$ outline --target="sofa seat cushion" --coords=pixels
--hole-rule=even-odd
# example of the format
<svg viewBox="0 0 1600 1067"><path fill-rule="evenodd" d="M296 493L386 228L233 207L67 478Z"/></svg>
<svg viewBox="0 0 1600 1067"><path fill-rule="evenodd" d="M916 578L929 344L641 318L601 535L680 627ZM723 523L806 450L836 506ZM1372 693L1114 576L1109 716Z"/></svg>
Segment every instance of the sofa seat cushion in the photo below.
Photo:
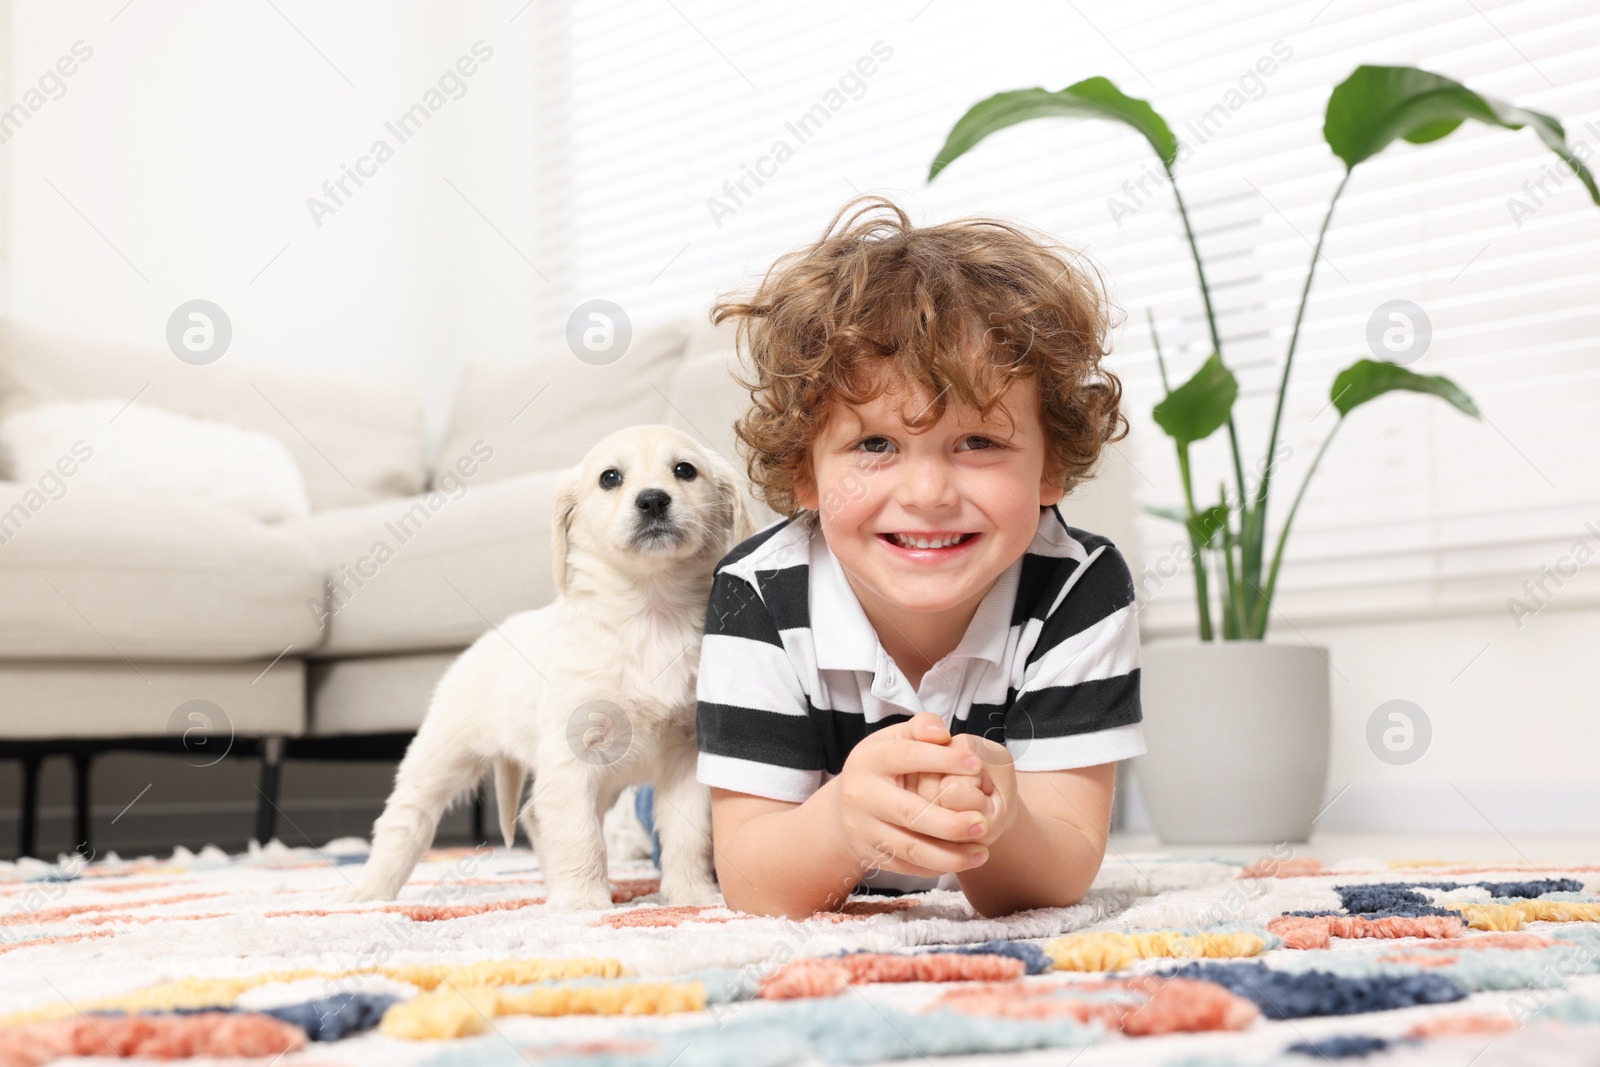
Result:
<svg viewBox="0 0 1600 1067"><path fill-rule="evenodd" d="M414 732L422 723L438 680L459 654L458 650L444 652L348 658L315 662L310 667L308 735L315 736Z"/></svg>
<svg viewBox="0 0 1600 1067"><path fill-rule="evenodd" d="M514 612L542 606L555 596L551 567L551 523L556 485L564 471L547 471L494 482L455 481L453 493L443 490L359 508L322 512L284 527L308 545L328 578L318 623L324 636L312 655L320 657L460 648ZM476 475L494 466L491 459Z"/></svg>
<svg viewBox="0 0 1600 1067"><path fill-rule="evenodd" d="M236 738L302 735L305 727L305 664L294 656L245 662L217 663L124 662L115 658L98 662L56 660L0 661L0 736L8 740L169 736L182 744L184 762L197 767L209 765L231 750Z"/></svg>
<svg viewBox="0 0 1600 1067"><path fill-rule="evenodd" d="M296 654L320 640L317 622L305 603L321 596L321 571L307 547L295 537L229 510L144 497L93 493L74 489L70 476L31 483L0 483L0 604L0 660L58 658L84 660L235 660Z"/></svg>

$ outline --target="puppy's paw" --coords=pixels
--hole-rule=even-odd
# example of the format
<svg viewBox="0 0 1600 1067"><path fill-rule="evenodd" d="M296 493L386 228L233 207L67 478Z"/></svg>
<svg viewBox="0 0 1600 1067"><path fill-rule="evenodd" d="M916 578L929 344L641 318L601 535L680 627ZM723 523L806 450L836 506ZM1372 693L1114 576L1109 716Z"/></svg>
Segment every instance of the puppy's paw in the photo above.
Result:
<svg viewBox="0 0 1600 1067"><path fill-rule="evenodd" d="M712 882L698 882L697 883L663 886L662 897L664 904L671 906L699 906L703 907L720 906L724 903L721 893Z"/></svg>
<svg viewBox="0 0 1600 1067"><path fill-rule="evenodd" d="M342 903L359 903L395 900L396 893L386 892L384 887L372 886L363 881L355 885L346 887L335 892L332 897L335 902Z"/></svg>
<svg viewBox="0 0 1600 1067"><path fill-rule="evenodd" d="M553 890L546 901L546 907L552 912L568 912L609 909L614 906L608 887L577 890Z"/></svg>

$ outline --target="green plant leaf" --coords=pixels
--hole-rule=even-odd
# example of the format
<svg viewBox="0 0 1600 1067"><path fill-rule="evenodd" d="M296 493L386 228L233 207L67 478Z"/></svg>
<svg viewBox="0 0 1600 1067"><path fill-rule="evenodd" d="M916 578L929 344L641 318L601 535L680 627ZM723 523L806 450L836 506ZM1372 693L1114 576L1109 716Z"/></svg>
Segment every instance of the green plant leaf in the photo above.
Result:
<svg viewBox="0 0 1600 1067"><path fill-rule="evenodd" d="M1181 443L1189 443L1203 439L1228 422L1238 391L1237 381L1218 355L1212 354L1191 379L1173 390L1151 410L1154 420L1167 434Z"/></svg>
<svg viewBox="0 0 1600 1067"><path fill-rule="evenodd" d="M1225 505L1219 504L1198 512L1193 519L1186 524L1195 543L1208 547L1212 546L1219 540L1229 521L1229 510Z"/></svg>
<svg viewBox="0 0 1600 1067"><path fill-rule="evenodd" d="M1350 168L1375 155L1399 137L1418 145L1446 137L1468 119L1514 131L1530 125L1542 142L1573 169L1596 204L1600 204L1600 189L1590 171L1571 153L1562 124L1556 118L1476 93L1455 80L1412 67L1387 67L1362 65L1332 91L1325 114L1324 137L1331 149Z"/></svg>
<svg viewBox="0 0 1600 1067"><path fill-rule="evenodd" d="M1462 412L1474 418L1481 418L1481 414L1467 394L1446 377L1419 375L1392 363L1362 359L1348 367L1335 378L1331 390L1331 401L1342 417L1358 406L1392 391L1403 390L1429 394L1442 398Z"/></svg>
<svg viewBox="0 0 1600 1067"><path fill-rule="evenodd" d="M1057 117L1103 119L1124 123L1143 135L1167 168L1177 159L1178 143L1165 120L1144 100L1126 96L1108 78L1090 77L1056 92L1035 88L998 93L971 107L955 124L931 166L927 180L932 181L944 168L996 131L1034 118Z"/></svg>
<svg viewBox="0 0 1600 1067"><path fill-rule="evenodd" d="M1229 509L1224 505L1220 504L1199 512L1192 521L1181 508L1146 506L1143 510L1148 514L1186 526L1197 545L1211 547L1229 522Z"/></svg>

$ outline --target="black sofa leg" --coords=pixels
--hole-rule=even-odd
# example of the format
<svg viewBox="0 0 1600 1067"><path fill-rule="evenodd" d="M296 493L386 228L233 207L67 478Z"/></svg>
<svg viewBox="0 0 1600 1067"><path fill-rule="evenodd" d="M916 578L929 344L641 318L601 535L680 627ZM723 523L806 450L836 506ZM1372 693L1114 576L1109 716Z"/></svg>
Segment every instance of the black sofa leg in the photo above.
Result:
<svg viewBox="0 0 1600 1067"><path fill-rule="evenodd" d="M75 750L71 755L73 770L74 800L74 841L73 850L87 853L91 850L90 837L90 775L93 752L86 750Z"/></svg>
<svg viewBox="0 0 1600 1067"><path fill-rule="evenodd" d="M260 794L256 821L255 838L263 846L271 840L275 833L279 785L279 774L283 755L284 741L283 737L267 737L262 740L263 765L261 771Z"/></svg>
<svg viewBox="0 0 1600 1067"><path fill-rule="evenodd" d="M480 844L485 842L484 824L485 806L481 782L474 790L473 796L471 832L474 843Z"/></svg>
<svg viewBox="0 0 1600 1067"><path fill-rule="evenodd" d="M22 787L19 829L19 857L34 857L37 847L38 789L41 757L34 755L21 757L22 777Z"/></svg>

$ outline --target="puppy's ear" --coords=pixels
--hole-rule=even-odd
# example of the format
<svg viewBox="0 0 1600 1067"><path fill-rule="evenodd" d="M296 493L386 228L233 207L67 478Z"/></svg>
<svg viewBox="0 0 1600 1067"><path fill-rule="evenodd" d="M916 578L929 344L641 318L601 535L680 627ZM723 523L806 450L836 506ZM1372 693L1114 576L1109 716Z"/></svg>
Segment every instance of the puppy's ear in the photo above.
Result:
<svg viewBox="0 0 1600 1067"><path fill-rule="evenodd" d="M749 506L744 488L744 479L729 461L713 452L713 480L718 492L726 503L731 513L728 545L730 549L753 534L756 530L755 519Z"/></svg>
<svg viewBox="0 0 1600 1067"><path fill-rule="evenodd" d="M552 570L555 586L559 595L566 595L568 587L567 578L567 560L570 543L572 519L579 500L579 482L581 467L573 467L558 483L552 519Z"/></svg>

